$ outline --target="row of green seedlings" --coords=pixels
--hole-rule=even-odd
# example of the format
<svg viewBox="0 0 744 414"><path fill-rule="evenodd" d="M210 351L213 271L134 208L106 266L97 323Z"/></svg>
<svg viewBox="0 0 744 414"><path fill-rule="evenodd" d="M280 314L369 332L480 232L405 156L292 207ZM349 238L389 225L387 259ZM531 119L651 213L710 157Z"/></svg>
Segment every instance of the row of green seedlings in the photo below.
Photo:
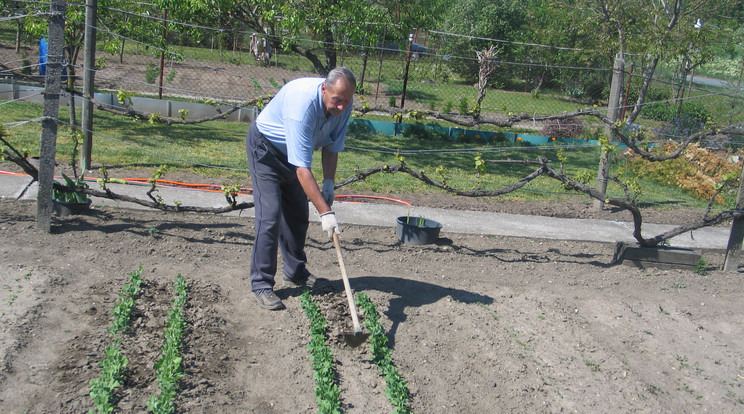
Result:
<svg viewBox="0 0 744 414"><path fill-rule="evenodd" d="M108 331L111 336L111 343L107 346L104 359L99 364L102 368L102 374L89 382L90 395L94 402L95 409L100 413L111 413L115 410L114 399L114 390L122 384L128 360L120 350L122 335L131 325L131 320L135 307L135 297L140 292L142 265L137 270L129 274L131 281L122 287L117 304L112 310L113 320ZM186 289L187 283L179 273L175 281L175 297L169 311L161 357L155 366L160 393L156 395L152 395L147 404L151 411L157 414L174 412L174 401L177 390L177 382L183 376L180 356L186 324L183 313L187 295Z"/></svg>
<svg viewBox="0 0 744 414"><path fill-rule="evenodd" d="M157 381L160 391L160 395L152 395L147 405L155 414L166 414L175 412L174 402L178 389L178 381L183 376L181 351L183 346L183 338L185 333L186 323L183 311L186 304L187 294L187 283L179 273L176 278L174 287L175 297L171 304L171 308L168 313L168 320L166 325L164 342L161 352L161 357L155 365L157 373Z"/></svg>
<svg viewBox="0 0 744 414"><path fill-rule="evenodd" d="M303 309L310 322L311 339L307 346L311 353L312 366L316 383L315 391L319 414L332 414L341 413L340 390L334 365L333 351L327 343L326 322L320 311L318 304L313 300L309 289L303 292L300 298ZM384 376L386 381L386 396L394 407L393 414L406 414L411 413L410 403L410 394L406 382L397 370L392 361L392 352L387 345L388 339L381 325L379 314L376 307L367 295L360 293L357 297L357 303L364 314L363 326L370 332L370 347L373 361L377 366L380 374Z"/></svg>
<svg viewBox="0 0 744 414"><path fill-rule="evenodd" d="M312 367L314 371L314 379L316 383L315 394L319 414L334 414L341 413L340 390L334 365L334 358L333 351L327 343L326 321L320 311L318 304L313 300L309 289L306 289L300 296L301 305L310 322L310 333L311 337L307 347L311 354Z"/></svg>
<svg viewBox="0 0 744 414"><path fill-rule="evenodd" d="M356 301L363 313L364 317L362 324L370 333L370 349L372 356L372 360L376 364L381 375L385 376L386 386L386 396L394 407L393 414L407 414L412 412L410 406L410 393L406 382L393 363L392 354L392 350L387 346L388 339L380 322L380 317L376 307L367 294L359 293Z"/></svg>
<svg viewBox="0 0 744 414"><path fill-rule="evenodd" d="M102 374L97 378L91 379L89 383L90 395L94 402L95 408L100 413L110 413L114 411L113 399L115 389L120 386L124 376L124 371L129 361L122 353L120 349L122 334L130 325L135 303L135 297L138 293L142 282L141 275L143 268L141 265L137 270L129 274L130 282L124 285L120 291L118 301L112 311L113 319L108 330L112 340L106 349L104 358L99 364L102 368Z"/></svg>

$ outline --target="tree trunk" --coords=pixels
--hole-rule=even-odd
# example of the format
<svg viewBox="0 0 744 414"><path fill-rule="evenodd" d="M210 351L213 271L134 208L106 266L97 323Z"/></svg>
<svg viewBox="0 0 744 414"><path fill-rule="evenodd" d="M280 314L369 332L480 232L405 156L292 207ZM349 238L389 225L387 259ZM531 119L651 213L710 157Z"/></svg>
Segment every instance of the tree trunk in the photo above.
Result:
<svg viewBox="0 0 744 414"><path fill-rule="evenodd" d="M75 66L80 47L70 47L66 49L68 55L67 76L67 82L66 89L69 95L69 121L71 126L73 127L77 125L76 110L74 95L75 89Z"/></svg>
<svg viewBox="0 0 744 414"><path fill-rule="evenodd" d="M480 116L481 110L481 103L485 96L490 77L498 66L494 59L498 52L495 46L492 45L490 48L482 51L477 51L477 55L479 62L479 78L477 86L478 90L478 96L476 104L473 110L473 115L476 119Z"/></svg>
<svg viewBox="0 0 744 414"><path fill-rule="evenodd" d="M91 100L95 98L94 80L95 74L96 30L98 0L86 0L86 12L85 17L86 25L84 39L84 46L83 97L81 127L83 135L83 140L80 155L80 162L82 173L91 169L91 157L93 141L93 104Z"/></svg>
<svg viewBox="0 0 744 414"><path fill-rule="evenodd" d="M16 20L16 27L17 25L15 40L15 51L16 53L20 53L21 42L22 26L20 20Z"/></svg>
<svg viewBox="0 0 744 414"><path fill-rule="evenodd" d="M624 59L622 54L617 54L614 65L608 105L608 119L613 124L616 122L620 111L620 99L623 82ZM606 194L607 184L609 178L610 166L610 159L609 152L603 149L600 155L600 161L597 179L597 190L602 194ZM594 206L596 211L604 209L604 200L595 199ZM612 145L614 131L607 127L607 133L610 145Z"/></svg>
<svg viewBox="0 0 744 414"><path fill-rule="evenodd" d="M324 32L323 47L325 56L326 64L324 70L323 76L326 76L328 72L337 66L337 54L336 45L332 33L329 29Z"/></svg>
<svg viewBox="0 0 744 414"><path fill-rule="evenodd" d="M364 83L365 76L366 72L368 57L368 52L364 50L362 64L362 68L360 76L360 82L359 80L358 90L363 91Z"/></svg>
<svg viewBox="0 0 744 414"><path fill-rule="evenodd" d="M635 119L639 116L645 101L645 96L647 92L651 82L657 65L659 60L659 56L654 56L651 58L651 62L646 65L643 75L644 79L638 94L638 99L633 110L628 119L627 123L630 124L634 123Z"/></svg>
<svg viewBox="0 0 744 414"><path fill-rule="evenodd" d="M327 70L322 62L319 57L315 55L312 51L304 49L294 44L289 47L293 52L305 57L310 61L315 69L319 75L324 76L328 74L329 70Z"/></svg>

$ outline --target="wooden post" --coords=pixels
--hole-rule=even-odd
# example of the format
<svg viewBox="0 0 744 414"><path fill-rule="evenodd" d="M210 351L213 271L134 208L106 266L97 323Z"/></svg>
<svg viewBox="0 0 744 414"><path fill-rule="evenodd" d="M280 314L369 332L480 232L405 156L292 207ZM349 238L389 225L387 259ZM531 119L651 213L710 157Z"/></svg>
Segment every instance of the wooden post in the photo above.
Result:
<svg viewBox="0 0 744 414"><path fill-rule="evenodd" d="M739 73L738 77L737 86L737 90L741 90L741 86L742 76L744 73L744 58L742 58L742 62ZM731 99L731 110L729 120L729 124L732 124L735 106L735 99Z"/></svg>
<svg viewBox="0 0 744 414"><path fill-rule="evenodd" d="M82 117L81 126L84 137L81 149L81 162L82 174L91 169L92 138L93 136L93 104L91 100L94 96L95 57L96 39L97 5L97 0L86 0L85 33L85 40L83 86L83 96Z"/></svg>
<svg viewBox="0 0 744 414"><path fill-rule="evenodd" d="M733 220L729 239L728 241L724 265L724 271L737 271L742 244L744 237L744 218L737 218ZM739 210L744 209L744 165L740 175L740 183L737 196L736 209Z"/></svg>
<svg viewBox="0 0 744 414"><path fill-rule="evenodd" d="M62 68L62 63L64 59L64 32L66 8L66 0L51 0L50 7L50 15L48 29L48 55L45 78L44 103L40 149L39 182L39 187L37 195L37 210L36 229L51 233L52 194L56 148Z"/></svg>
<svg viewBox="0 0 744 414"><path fill-rule="evenodd" d="M622 55L618 54L615 59L612 80L608 105L608 118L613 125L618 120L621 90L623 81L624 59ZM600 163L598 171L597 184L597 190L606 195L607 184L610 170L610 159L608 153L602 152L600 155ZM604 207L604 200L594 200L594 206L596 210L602 210ZM609 126L605 128L610 144L613 142L612 130Z"/></svg>

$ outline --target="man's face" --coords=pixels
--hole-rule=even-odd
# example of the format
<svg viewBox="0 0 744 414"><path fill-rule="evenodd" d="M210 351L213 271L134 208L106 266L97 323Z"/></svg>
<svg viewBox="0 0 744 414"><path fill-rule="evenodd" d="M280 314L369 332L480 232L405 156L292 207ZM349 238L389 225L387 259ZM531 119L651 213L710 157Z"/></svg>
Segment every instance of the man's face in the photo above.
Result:
<svg viewBox="0 0 744 414"><path fill-rule="evenodd" d="M326 116L330 114L337 116L341 114L351 103L353 98L354 90L350 82L343 78L339 78L334 84L330 85L322 84L322 98L324 105L324 111Z"/></svg>

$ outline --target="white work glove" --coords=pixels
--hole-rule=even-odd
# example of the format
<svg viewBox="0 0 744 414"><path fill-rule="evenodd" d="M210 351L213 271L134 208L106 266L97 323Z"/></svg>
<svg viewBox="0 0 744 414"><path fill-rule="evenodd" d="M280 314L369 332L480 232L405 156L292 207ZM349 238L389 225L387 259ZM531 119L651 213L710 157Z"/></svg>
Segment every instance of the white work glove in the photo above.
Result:
<svg viewBox="0 0 744 414"><path fill-rule="evenodd" d="M328 206L331 207L334 201L335 195L335 188L334 190L335 183L333 179L324 179L322 187L321 193Z"/></svg>
<svg viewBox="0 0 744 414"><path fill-rule="evenodd" d="M335 212L330 211L320 215L322 228L323 231L327 232L329 239L331 238L334 230L336 234L340 234L339 224L336 218Z"/></svg>

